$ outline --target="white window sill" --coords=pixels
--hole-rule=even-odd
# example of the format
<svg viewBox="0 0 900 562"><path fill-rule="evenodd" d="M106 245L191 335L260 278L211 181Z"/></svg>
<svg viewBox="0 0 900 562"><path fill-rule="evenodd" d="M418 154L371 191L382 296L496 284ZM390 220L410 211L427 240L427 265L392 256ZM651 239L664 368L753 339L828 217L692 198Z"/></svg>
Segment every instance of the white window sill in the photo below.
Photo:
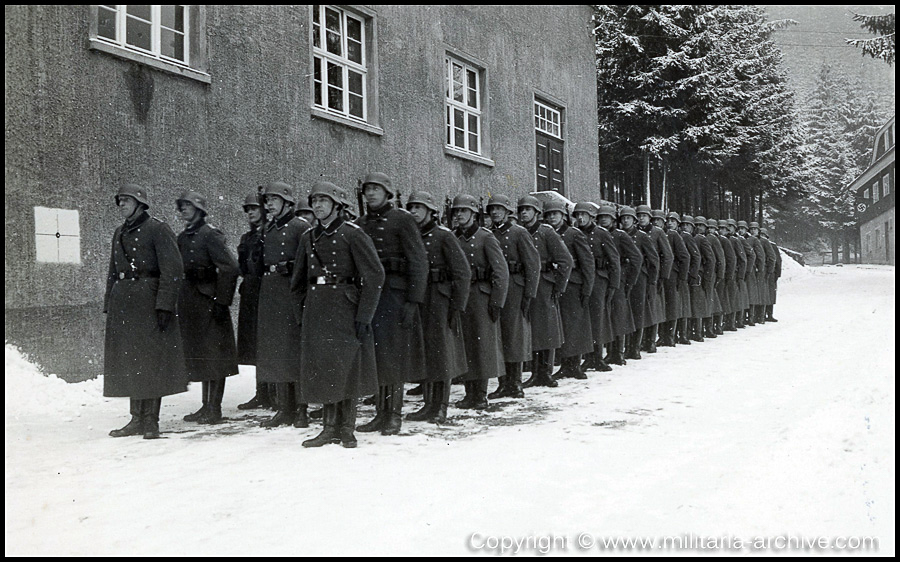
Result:
<svg viewBox="0 0 900 562"><path fill-rule="evenodd" d="M90 39L90 49L100 51L121 58L146 65L159 70L191 79L207 84L211 84L211 79L210 75L203 72L191 69L167 62L133 51L95 39Z"/></svg>
<svg viewBox="0 0 900 562"><path fill-rule="evenodd" d="M311 115L316 118L334 122L350 127L358 129L370 134L378 136L382 136L385 132L379 127L357 121L327 112L316 107L311 107Z"/></svg>
<svg viewBox="0 0 900 562"><path fill-rule="evenodd" d="M444 145L444 152L446 155L467 160L491 167L495 167L495 162L488 158L468 153L452 147Z"/></svg>

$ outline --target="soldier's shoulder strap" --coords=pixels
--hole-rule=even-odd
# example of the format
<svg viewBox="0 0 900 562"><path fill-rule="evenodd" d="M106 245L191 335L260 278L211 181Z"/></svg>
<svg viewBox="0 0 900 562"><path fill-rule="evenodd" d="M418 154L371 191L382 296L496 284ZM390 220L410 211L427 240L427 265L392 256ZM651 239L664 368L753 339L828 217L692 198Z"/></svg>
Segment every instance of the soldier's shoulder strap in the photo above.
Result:
<svg viewBox="0 0 900 562"><path fill-rule="evenodd" d="M450 233L452 234L452 230L442 225L437 225L436 228L436 230L443 232Z"/></svg>
<svg viewBox="0 0 900 562"><path fill-rule="evenodd" d="M357 224L353 222L346 221L342 223L342 226L345 225L349 227L354 229L361 230L361 227Z"/></svg>

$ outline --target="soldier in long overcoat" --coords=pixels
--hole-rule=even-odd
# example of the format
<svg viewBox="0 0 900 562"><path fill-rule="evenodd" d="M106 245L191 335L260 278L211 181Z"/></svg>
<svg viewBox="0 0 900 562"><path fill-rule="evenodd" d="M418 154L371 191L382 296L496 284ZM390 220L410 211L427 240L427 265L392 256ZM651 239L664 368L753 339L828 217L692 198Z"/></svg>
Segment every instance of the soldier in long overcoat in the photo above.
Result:
<svg viewBox="0 0 900 562"><path fill-rule="evenodd" d="M701 303L694 303L694 318L693 341L704 342L705 328L713 313L714 305L714 299L713 295L716 276L716 258L709 241L704 233L706 229L706 219L700 216L693 220L693 235L701 255L701 262L700 271L701 281L700 290L696 292L698 299L702 299L702 305L697 305ZM694 300L694 293L692 293L692 304Z"/></svg>
<svg viewBox="0 0 900 562"><path fill-rule="evenodd" d="M202 406L196 413L185 415L184 420L207 424L222 422L221 407L227 376L238 374L237 352L230 310L239 274L238 263L227 247L224 233L206 222L207 204L205 197L194 191L185 191L175 202L186 227L176 238L184 266L184 277L180 288L178 306L189 381L202 383Z"/></svg>
<svg viewBox="0 0 900 562"><path fill-rule="evenodd" d="M645 329L640 350L655 354L659 326L665 322L666 306L665 284L671 274L674 258L672 249L667 236L662 229L652 223L654 216L663 217L662 210L652 210L646 205L640 205L636 209L640 229L649 235L659 257L659 276L653 292L648 290L651 306L651 326Z"/></svg>
<svg viewBox="0 0 900 562"><path fill-rule="evenodd" d="M653 219L655 225L661 227L665 226L665 233L672 249L673 257L672 269L669 277L664 284L666 300L666 318L657 345L670 347L674 347L676 343L675 334L677 324L684 316L683 312L684 308L683 299L689 299L688 276L692 259L678 230L680 218L677 213L669 213L668 218L661 211L658 215L654 214Z"/></svg>
<svg viewBox="0 0 900 562"><path fill-rule="evenodd" d="M357 428L362 432L380 431L384 435L397 435L402 427L403 383L421 380L425 364L425 355L420 308L425 299L428 271L428 259L416 221L407 211L396 207L392 201L397 195L390 178L383 173L373 172L363 177L361 184L367 204L367 213L356 221L373 241L386 274L386 279L372 325L374 334L379 387L376 399L376 415L370 422Z"/></svg>
<svg viewBox="0 0 900 562"><path fill-rule="evenodd" d="M769 303L766 307L766 313L765 318L766 322L777 322L773 315L773 309L776 302L777 294L777 282L781 275L782 261L781 253L777 245L769 239L769 234L766 228L760 228L761 239L770 244L774 252L775 262L772 273L769 279Z"/></svg>
<svg viewBox="0 0 900 562"><path fill-rule="evenodd" d="M125 183L117 192L115 201L124 222L113 234L103 310L107 314L105 335L103 395L107 397L129 397L131 418L127 426L109 432L113 438L141 434L147 439L159 438L159 415L162 397L186 391L188 382L179 323L176 313L178 293L183 273L183 264L174 233L167 224L148 215L149 199L145 187Z"/></svg>
<svg viewBox="0 0 900 562"><path fill-rule="evenodd" d="M590 370L607 371L613 370L603 359L603 347L615 338L610 317L612 299L621 282L621 266L619 253L614 239L607 229L597 224L596 219L600 207L592 202L581 202L575 205L573 216L578 223L578 228L586 235L595 263L595 278L589 306L590 310L593 346L593 351L589 353L581 367L582 371Z"/></svg>
<svg viewBox="0 0 900 562"><path fill-rule="evenodd" d="M706 312L707 302L702 284L703 280L703 258L694 235L694 218L689 215L682 215L680 224L684 242L691 256L691 268L689 276L690 297L687 301L690 307L686 312L686 317L682 326L682 332L677 343L688 342L697 338L694 334L696 325Z"/></svg>
<svg viewBox="0 0 900 562"><path fill-rule="evenodd" d="M717 238L710 230L709 226L710 222L716 223L715 219L703 219L703 217L697 217L695 221L702 233L706 238L712 249L715 261L715 275L713 279L712 285L708 293L708 297L710 304L709 315L704 321L705 324L704 331L706 337L713 339L717 337L716 322L716 318L721 316L723 308L719 292L719 287L724 281L725 264L724 259L724 252L721 247Z"/></svg>
<svg viewBox="0 0 900 562"><path fill-rule="evenodd" d="M720 219L715 230L724 253L725 263L725 275L720 296L723 306L723 322L721 326L723 332L728 331L736 331L734 324L734 313L736 309L737 291L735 279L736 278L737 258L732 244L727 235L727 221Z"/></svg>
<svg viewBox="0 0 900 562"><path fill-rule="evenodd" d="M759 299L759 291L756 272L756 267L757 259L756 250L750 239L748 229L748 225L746 221L738 221L738 234L741 239L743 244L747 262L746 277L745 277L747 288L747 305L743 311L744 321L745 325L750 326L755 326L755 318L753 314L754 308L757 304Z"/></svg>
<svg viewBox="0 0 900 562"><path fill-rule="evenodd" d="M743 311L748 300L747 290L745 278L747 273L747 261L743 242L736 232L737 224L734 219L727 219L726 223L727 225L726 233L735 255L735 299L733 305L734 312L733 317L734 320L733 325L736 330L744 327L743 318Z"/></svg>
<svg viewBox="0 0 900 562"><path fill-rule="evenodd" d="M517 206L520 223L530 234L538 251L541 262L541 273L536 296L531 305L530 312L532 328L532 375L523 385L524 389L534 386L557 387L558 383L552 378L555 351L563 342L562 320L559 305L559 297L565 290L574 262L564 243L554 229L540 220L544 205L534 196L528 195L519 199Z"/></svg>
<svg viewBox="0 0 900 562"><path fill-rule="evenodd" d="M237 247L238 263L242 280L237 290L240 296L237 333L237 342L238 364L256 365L259 293L263 274L263 263L265 215L258 191L253 191L245 198L243 209L248 219L250 230L243 234ZM257 376L256 393L252 399L236 406L240 410L263 408L270 408L274 400L274 388L270 389L270 384L260 382Z"/></svg>
<svg viewBox="0 0 900 562"><path fill-rule="evenodd" d="M505 370L505 374L499 378L498 388L488 396L489 400L503 397L523 398L522 377L523 363L532 359L532 329L530 315L530 307L537 294L541 271L539 254L531 235L524 227L515 224L509 218L517 212L510 199L504 195L494 195L488 201L487 210L492 220L491 231L499 242L508 266L510 280L506 301L501 312L500 320Z"/></svg>
<svg viewBox="0 0 900 562"><path fill-rule="evenodd" d="M302 305L300 356L299 380L300 394L306 402L323 403L323 430L319 435L302 443L303 447L317 447L340 441L341 445L348 448L356 447L357 441L354 435L358 398L374 393L377 387L374 339L371 326L384 281L384 271L372 242L360 227L343 219L342 208L346 199L344 190L330 182L320 181L312 186L308 200L317 220L316 227L304 231L295 255L290 288Z"/></svg>
<svg viewBox="0 0 900 562"><path fill-rule="evenodd" d="M626 337L626 348L625 359L641 359L640 352L643 330L652 326L652 310L654 305L655 289L659 276L660 257L649 235L637 227L637 216L634 209L626 206L619 210L619 220L623 230L630 236L642 253L642 263L641 272L634 286L630 297L635 324L635 331ZM640 309L640 313L634 312Z"/></svg>
<svg viewBox="0 0 900 562"><path fill-rule="evenodd" d="M755 305L751 305L751 313L754 319L754 323L761 324L764 316L765 298L767 291L766 278L766 253L758 237L751 233L754 231L758 233L759 225L756 221L750 223L748 230L747 237L753 247L756 256L755 267L757 290L757 300Z"/></svg>
<svg viewBox="0 0 900 562"><path fill-rule="evenodd" d="M773 246L760 236L761 231L759 227L758 223L752 223L750 228L751 236L755 238L764 252L765 260L764 270L760 287L760 304L757 310L757 323L766 323L766 309L771 303L771 294L770 290L771 282L771 278L774 274L776 259L776 252Z"/></svg>
<svg viewBox="0 0 900 562"><path fill-rule="evenodd" d="M463 409L483 409L488 406L487 393L488 379L498 377L505 371L500 320L509 285L509 272L500 244L489 230L478 225L476 218L480 208L475 196L464 194L455 197L451 206L457 223L455 234L468 260L471 272L469 296L462 323L468 369L461 379L465 382L466 396L455 405Z"/></svg>
<svg viewBox="0 0 900 562"><path fill-rule="evenodd" d="M615 291L611 302L610 316L614 339L604 359L608 363L620 365L625 365L626 361L624 356L625 344L624 337L635 331L637 324L634 319L630 298L633 288L639 277L643 266L643 258L640 249L636 246L632 237L617 227L615 208L610 205L602 205L598 212L598 221L601 227L606 228L614 238L620 258L621 274L621 280L619 288Z"/></svg>
<svg viewBox="0 0 900 562"><path fill-rule="evenodd" d="M416 191L411 193L407 202L407 209L418 224L429 260L428 279L425 301L421 309L425 348L425 365L423 394L424 404L420 410L407 415L407 420L440 423L446 422L452 379L465 373L468 369L461 316L467 305L471 282L471 272L469 263L456 237L451 230L439 224L438 219L440 208L432 194L424 191Z"/></svg>
<svg viewBox="0 0 900 562"><path fill-rule="evenodd" d="M308 427L307 402L300 394L300 386L295 384L300 378L301 352L301 337L300 322L301 304L296 293L291 291L291 278L297 253L303 234L312 227L308 222L294 215L293 208L296 201L291 186L282 182L273 182L266 185L263 191L266 206L270 219L265 226L263 261L264 269L259 300L257 342L257 381L276 384L276 415L262 423L262 427L273 427L292 424L299 428Z"/></svg>
<svg viewBox="0 0 900 562"><path fill-rule="evenodd" d="M559 234L574 262L566 289L560 297L560 311L562 318L564 340L556 353L560 358L561 369L554 375L555 379L564 378L587 379L586 375L581 369L581 359L583 355L593 351L593 334L591 325L590 300L596 275L594 258L586 237L582 231L568 224L564 214L565 208L562 202L553 201L545 204L543 213L544 219Z"/></svg>

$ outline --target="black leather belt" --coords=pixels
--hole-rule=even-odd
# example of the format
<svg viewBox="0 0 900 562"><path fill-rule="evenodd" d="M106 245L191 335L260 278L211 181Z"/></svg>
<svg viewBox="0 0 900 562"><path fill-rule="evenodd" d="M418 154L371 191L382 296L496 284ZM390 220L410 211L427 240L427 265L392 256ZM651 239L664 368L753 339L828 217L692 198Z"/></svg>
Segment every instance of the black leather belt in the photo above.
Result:
<svg viewBox="0 0 900 562"><path fill-rule="evenodd" d="M331 285L352 284L356 284L358 278L352 277L326 276L321 276L317 277L310 277L308 282L312 285Z"/></svg>
<svg viewBox="0 0 900 562"><path fill-rule="evenodd" d="M133 280L143 278L158 278L160 277L159 273L130 272L119 272L117 276L117 280Z"/></svg>

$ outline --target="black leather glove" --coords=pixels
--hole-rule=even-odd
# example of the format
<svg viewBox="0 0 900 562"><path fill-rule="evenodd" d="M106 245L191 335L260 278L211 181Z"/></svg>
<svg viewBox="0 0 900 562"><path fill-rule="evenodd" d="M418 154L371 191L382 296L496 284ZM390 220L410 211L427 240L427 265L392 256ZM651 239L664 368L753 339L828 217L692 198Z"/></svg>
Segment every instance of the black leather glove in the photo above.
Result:
<svg viewBox="0 0 900 562"><path fill-rule="evenodd" d="M489 316L492 322L496 323L499 319L501 315L502 308L498 305L490 304L488 308Z"/></svg>
<svg viewBox="0 0 900 562"><path fill-rule="evenodd" d="M157 310L157 321L160 332L165 332L171 322L173 316L174 316L173 312L165 310Z"/></svg>
<svg viewBox="0 0 900 562"><path fill-rule="evenodd" d="M452 331L456 332L459 328L459 312L450 308L448 315L448 326Z"/></svg>
<svg viewBox="0 0 900 562"><path fill-rule="evenodd" d="M359 341L363 341L369 333L371 329L370 324L358 322L355 322L356 336Z"/></svg>
<svg viewBox="0 0 900 562"><path fill-rule="evenodd" d="M219 322L223 322L230 321L229 307L219 303L215 303L213 307L213 318Z"/></svg>
<svg viewBox="0 0 900 562"><path fill-rule="evenodd" d="M521 310L524 317L527 318L529 317L530 308L531 306L532 298L523 296L521 304Z"/></svg>
<svg viewBox="0 0 900 562"><path fill-rule="evenodd" d="M404 305L403 313L401 321L401 326L406 329L411 329L414 325L415 316L418 309L418 304L411 302L406 302Z"/></svg>

